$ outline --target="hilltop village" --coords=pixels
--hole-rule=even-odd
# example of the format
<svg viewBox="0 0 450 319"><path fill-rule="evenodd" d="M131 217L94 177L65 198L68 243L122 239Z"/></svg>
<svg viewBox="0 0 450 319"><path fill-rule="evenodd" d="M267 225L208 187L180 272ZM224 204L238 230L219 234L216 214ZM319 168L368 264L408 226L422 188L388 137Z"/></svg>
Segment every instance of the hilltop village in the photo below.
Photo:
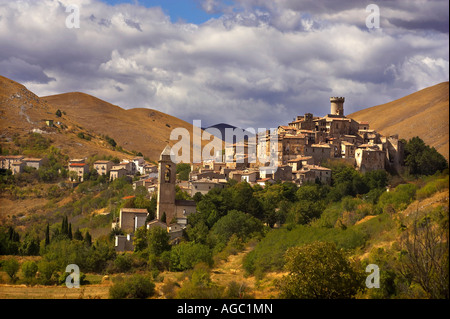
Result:
<svg viewBox="0 0 450 319"><path fill-rule="evenodd" d="M145 161L142 156L122 160L119 164L108 160L95 161L92 168L100 175L107 175L111 181L123 177L133 181L133 188L143 185L150 195L157 194L157 204L156 219L148 221L148 209L126 208L120 209L119 217L113 221L112 228L122 230L126 235L115 235L115 247L117 251L126 251L133 250L133 235L139 227L145 226L149 229L153 227L163 227L169 233L171 240L175 241L180 238L187 223L189 214L196 213L196 203L192 200L176 200L176 185L193 197L196 193L205 194L214 188L224 188L229 180L245 181L253 185L259 184L263 188L269 183L290 181L301 187L305 183L319 182L323 184L331 184L331 170L321 165L329 160L336 159L350 163L359 171L384 170L397 171L403 163L403 145L397 136L383 136L370 128L368 122L358 122L344 115L344 97L330 97L330 113L323 117L316 117L310 113L298 116L290 123L278 127L276 136L269 132L256 136L255 141L245 140L226 146L225 152L226 158L225 163L207 159L200 163L192 163L188 182L178 181L176 177L176 164L172 162L170 155L170 147L166 146L159 159L158 166ZM1 168L11 170L12 174L21 173L27 165L39 169L46 159L39 158L30 158L20 155L1 157ZM279 164L275 171L259 163L250 162L248 153L249 149L259 147L265 143L266 151L276 155ZM75 186L82 181L90 169L85 159L72 159L68 161L69 181ZM271 138L276 138L276 149L271 148Z"/></svg>

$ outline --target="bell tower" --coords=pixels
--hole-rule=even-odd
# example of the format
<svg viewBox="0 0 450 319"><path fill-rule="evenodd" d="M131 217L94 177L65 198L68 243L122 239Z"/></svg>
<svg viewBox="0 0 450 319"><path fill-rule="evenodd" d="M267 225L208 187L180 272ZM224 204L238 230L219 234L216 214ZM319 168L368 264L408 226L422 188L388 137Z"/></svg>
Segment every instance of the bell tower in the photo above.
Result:
<svg viewBox="0 0 450 319"><path fill-rule="evenodd" d="M171 148L167 145L161 154L158 163L158 183L157 206L156 218L160 221L165 213L166 219L166 223L170 223L172 219L176 214L175 196L176 194L175 188L176 178L176 165L171 159Z"/></svg>

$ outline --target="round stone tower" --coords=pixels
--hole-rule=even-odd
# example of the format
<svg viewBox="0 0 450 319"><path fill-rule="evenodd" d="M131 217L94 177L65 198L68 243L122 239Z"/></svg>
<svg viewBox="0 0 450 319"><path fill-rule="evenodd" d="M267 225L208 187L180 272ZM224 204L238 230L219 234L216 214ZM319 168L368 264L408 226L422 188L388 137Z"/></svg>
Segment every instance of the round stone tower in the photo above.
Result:
<svg viewBox="0 0 450 319"><path fill-rule="evenodd" d="M344 97L332 97L330 98L331 106L331 110L330 114L335 115L339 115L344 116L344 106L343 106L345 99Z"/></svg>

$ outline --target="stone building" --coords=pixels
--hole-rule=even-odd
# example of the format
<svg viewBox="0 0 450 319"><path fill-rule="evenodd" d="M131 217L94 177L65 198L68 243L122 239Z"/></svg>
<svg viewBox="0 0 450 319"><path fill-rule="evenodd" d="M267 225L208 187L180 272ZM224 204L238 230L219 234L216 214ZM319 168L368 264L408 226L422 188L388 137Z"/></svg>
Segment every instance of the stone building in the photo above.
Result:
<svg viewBox="0 0 450 319"><path fill-rule="evenodd" d="M70 172L75 172L77 176L76 180L74 181L79 182L83 182L84 178L84 174L90 173L89 172L89 168L88 164L83 161L85 160L81 160L75 159L77 160L73 160L69 161L69 165L68 167L69 173L69 177L71 180Z"/></svg>
<svg viewBox="0 0 450 319"><path fill-rule="evenodd" d="M189 183L189 187L191 195L192 196L193 196L198 192L199 192L203 195L207 194L210 190L214 188L218 188L223 189L225 186L226 180L224 184L224 182L219 182L219 180L215 179L211 179L201 178L203 179L195 180L191 180Z"/></svg>
<svg viewBox="0 0 450 319"><path fill-rule="evenodd" d="M95 162L94 161L93 167L98 173L100 175L107 175L110 171L112 168L114 163L112 161L106 160L99 160Z"/></svg>
<svg viewBox="0 0 450 319"><path fill-rule="evenodd" d="M361 146L356 149L355 153L356 167L360 172L364 173L373 170L380 170L385 169L385 163L386 151L381 150L376 146L366 144Z"/></svg>
<svg viewBox="0 0 450 319"><path fill-rule="evenodd" d="M124 168L120 166L115 168L113 167L110 171L110 180L113 181L118 178L122 178L121 177L127 176L127 170Z"/></svg>
<svg viewBox="0 0 450 319"><path fill-rule="evenodd" d="M7 156L2 156L0 157L1 161L1 168L3 169L7 169L12 170L12 165L14 162L18 162L23 160L24 156L22 155L5 155Z"/></svg>
<svg viewBox="0 0 450 319"><path fill-rule="evenodd" d="M134 233L139 227L145 226L145 222L148 215L147 209L129 208L121 208L119 214L119 220L118 227L124 231L128 233Z"/></svg>
<svg viewBox="0 0 450 319"><path fill-rule="evenodd" d="M196 212L196 205L194 201L186 201L188 200L178 201L175 199L176 195L175 184L176 186L176 165L172 162L170 154L171 150L169 146L166 146L160 156L158 163L158 184L157 207L156 219L160 220L164 215L167 223L171 223L174 220L185 218L190 214Z"/></svg>

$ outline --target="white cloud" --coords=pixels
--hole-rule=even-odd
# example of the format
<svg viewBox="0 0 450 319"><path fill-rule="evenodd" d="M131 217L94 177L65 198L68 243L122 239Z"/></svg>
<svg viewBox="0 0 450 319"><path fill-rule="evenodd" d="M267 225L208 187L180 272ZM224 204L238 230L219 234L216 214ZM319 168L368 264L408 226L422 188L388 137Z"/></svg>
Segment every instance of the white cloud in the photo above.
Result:
<svg viewBox="0 0 450 319"><path fill-rule="evenodd" d="M433 12L442 10L441 2L433 2L427 14L416 12L417 3L412 1L411 10L402 2L384 1L382 28L371 31L364 27L365 5L343 1L340 7L333 1L287 1L243 0L238 2L242 9L234 12L220 1L208 1L202 4L208 12L225 11L223 16L200 25L174 23L158 8L147 8L131 4L110 6L96 0L70 1L80 6L80 29L66 29L65 24L65 7L69 1L30 1L0 3L0 73L21 82L38 95L54 94L72 91L82 91L126 108L137 107L153 108L187 120L202 119L206 125L224 122L245 127L273 127L291 120L295 116L309 111L321 116L329 111L329 96L346 96L346 112L386 102L448 79L448 34L435 29L419 28L421 20L428 27ZM442 14L436 13L441 22ZM412 24L414 31L407 30Z"/></svg>

